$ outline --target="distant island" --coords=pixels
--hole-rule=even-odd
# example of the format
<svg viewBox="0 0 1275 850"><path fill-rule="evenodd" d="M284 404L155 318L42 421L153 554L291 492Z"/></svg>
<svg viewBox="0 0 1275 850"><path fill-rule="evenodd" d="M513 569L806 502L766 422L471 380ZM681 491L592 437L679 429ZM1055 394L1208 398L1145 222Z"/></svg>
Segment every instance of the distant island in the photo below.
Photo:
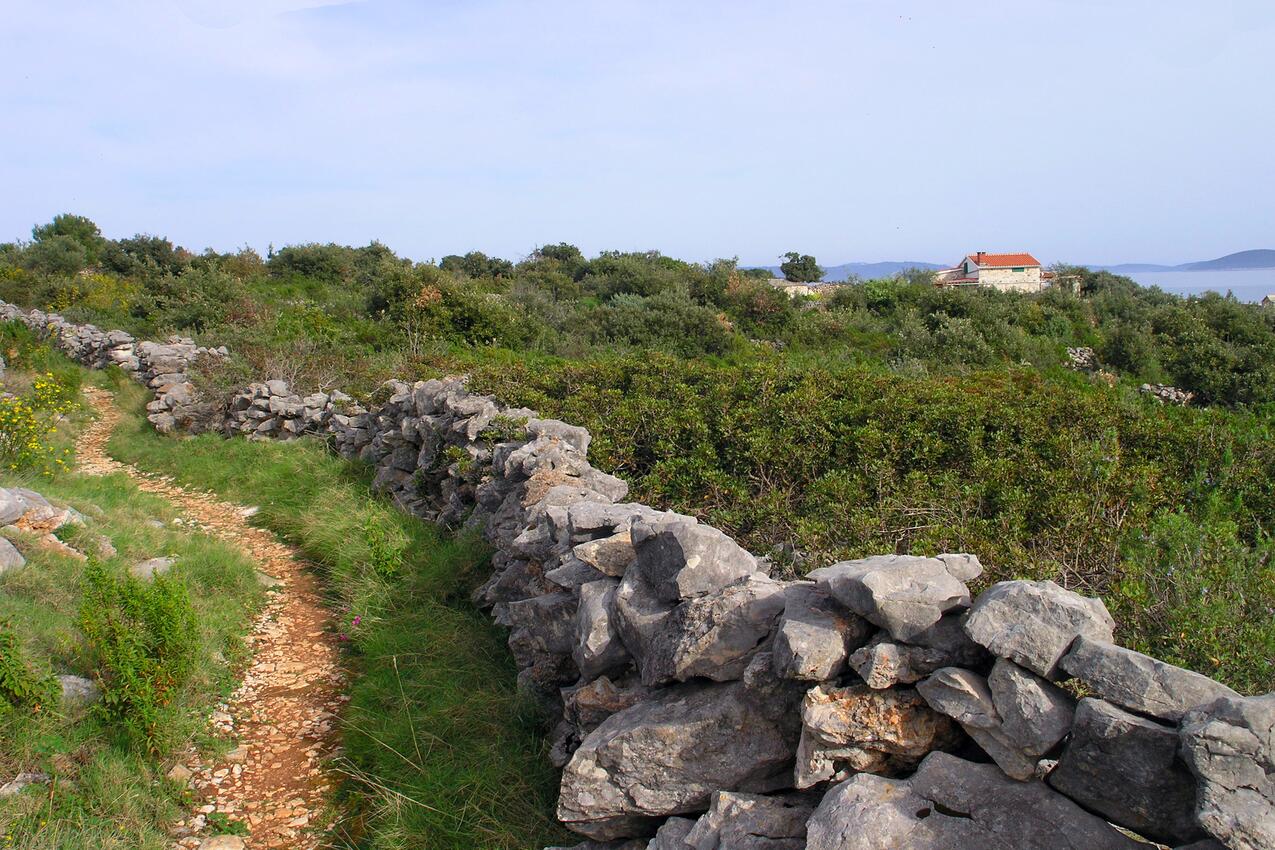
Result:
<svg viewBox="0 0 1275 850"><path fill-rule="evenodd" d="M1186 263L1177 265L1141 264L1136 263L1112 265L1096 265L1091 268L1121 273L1148 272L1233 271L1275 269L1275 249L1253 249L1230 254L1216 259Z"/></svg>
<svg viewBox="0 0 1275 850"><path fill-rule="evenodd" d="M1080 263L1094 270L1104 270L1122 274L1148 272L1242 271L1251 270L1275 269L1275 249L1252 249L1238 252L1214 259L1174 265L1143 263L1129 263L1113 265L1091 264ZM865 279L890 277L909 269L936 270L947 268L944 264L921 261L885 261L881 262L850 262L826 267L822 281L829 282L845 280L852 275ZM763 268L780 277L780 267L776 266L756 266L751 268Z"/></svg>

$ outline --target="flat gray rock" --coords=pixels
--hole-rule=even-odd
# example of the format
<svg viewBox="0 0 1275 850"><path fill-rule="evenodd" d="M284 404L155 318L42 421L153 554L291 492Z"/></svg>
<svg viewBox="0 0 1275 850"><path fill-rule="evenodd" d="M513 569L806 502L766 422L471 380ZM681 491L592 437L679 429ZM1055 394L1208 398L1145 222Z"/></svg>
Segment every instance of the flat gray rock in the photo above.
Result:
<svg viewBox="0 0 1275 850"><path fill-rule="evenodd" d="M994 765L972 763L937 751L926 758L910 781L896 780L860 773L830 790L808 823L807 850L1041 850L1145 850L1146 846L1129 838L1039 782L1016 782L1005 777Z"/></svg>
<svg viewBox="0 0 1275 850"><path fill-rule="evenodd" d="M637 558L629 530L625 530L611 536L578 544L574 547L573 552L578 559L588 564L604 574L615 577L622 577L627 569Z"/></svg>
<svg viewBox="0 0 1275 850"><path fill-rule="evenodd" d="M975 600L965 624L967 634L993 654L1010 660L1042 676L1056 681L1065 675L1058 664L1078 636L1106 642L1112 641L1114 622L1101 600L1082 596L1062 588L1051 581L1007 581L993 585Z"/></svg>
<svg viewBox="0 0 1275 850"><path fill-rule="evenodd" d="M969 591L963 582L950 573L946 564L938 559L895 555L886 555L844 562L810 572L808 577L849 610L886 630L896 640L907 641L934 625L946 612L969 606Z"/></svg>
<svg viewBox="0 0 1275 850"><path fill-rule="evenodd" d="M772 650L776 674L785 678L807 681L822 681L834 678L846 670L847 653L861 646L875 630L866 620L846 610L829 595L812 583L800 582L786 587L783 614L778 625Z"/></svg>
<svg viewBox="0 0 1275 850"><path fill-rule="evenodd" d="M677 685L658 692L649 699L610 716L583 740L563 772L557 812L559 819L571 829L592 838L604 840L651 834L653 819L706 810L713 792L724 788L763 793L788 784L794 743L745 699L741 683Z"/></svg>
<svg viewBox="0 0 1275 850"><path fill-rule="evenodd" d="M1197 818L1210 834L1233 850L1267 850L1275 846L1275 692L1264 696L1222 698L1206 708L1190 712L1184 718L1180 731L1182 757L1198 781Z"/></svg>
<svg viewBox="0 0 1275 850"><path fill-rule="evenodd" d="M965 614L953 612L945 615L935 624L917 635L908 643L893 642L886 633L879 633L868 644L852 652L847 663L871 688L882 689L901 684L911 684L944 667L956 666L983 669L990 661L990 656L985 649L970 639L963 628Z"/></svg>
<svg viewBox="0 0 1275 850"><path fill-rule="evenodd" d="M1056 768L1049 775L1047 783L1086 808L1144 836L1170 844L1186 843L1208 836L1195 820L1196 781L1177 755L1179 733L1173 728L1129 713L1102 700L1087 698L1079 702L1070 738Z"/></svg>
<svg viewBox="0 0 1275 850"><path fill-rule="evenodd" d="M671 817L661 826L647 846L646 850L692 850L685 840L697 823L694 819L679 817Z"/></svg>
<svg viewBox="0 0 1275 850"><path fill-rule="evenodd" d="M101 698L101 692L99 686L92 680L78 676L65 674L57 676L60 685L63 705L67 707L77 708L89 705Z"/></svg>
<svg viewBox="0 0 1275 850"><path fill-rule="evenodd" d="M1096 696L1136 712L1173 722L1179 721L1188 711L1209 705L1219 698L1240 696L1235 691L1201 674L1168 664L1133 650L1080 636L1059 664L1063 671L1085 683Z"/></svg>

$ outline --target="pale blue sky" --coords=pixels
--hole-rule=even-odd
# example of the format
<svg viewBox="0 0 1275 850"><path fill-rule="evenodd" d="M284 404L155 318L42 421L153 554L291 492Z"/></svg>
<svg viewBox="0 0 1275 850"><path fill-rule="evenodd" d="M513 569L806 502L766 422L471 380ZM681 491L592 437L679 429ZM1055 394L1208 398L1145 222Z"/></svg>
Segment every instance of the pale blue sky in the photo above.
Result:
<svg viewBox="0 0 1275 850"><path fill-rule="evenodd" d="M473 249L517 259L546 241L574 241L586 250L655 248L693 260L739 255L744 262L768 262L785 249L815 253L822 261L908 259L954 261L966 250L1033 250L1043 261L1186 261L1275 244L1275 3L1216 0L876 0L869 2L454 0L373 0L343 4L301 0L198 0L151 2L0 0L0 115L0 240L28 236L31 225L64 210L91 215L110 236L158 232L192 248L379 239L417 260Z"/></svg>

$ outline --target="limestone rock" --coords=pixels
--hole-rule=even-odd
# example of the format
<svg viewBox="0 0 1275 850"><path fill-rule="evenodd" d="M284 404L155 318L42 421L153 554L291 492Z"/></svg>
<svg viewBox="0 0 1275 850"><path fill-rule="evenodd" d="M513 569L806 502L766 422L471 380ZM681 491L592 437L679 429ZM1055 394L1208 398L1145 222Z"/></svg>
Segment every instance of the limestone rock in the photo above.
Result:
<svg viewBox="0 0 1275 850"><path fill-rule="evenodd" d="M758 571L756 559L721 531L698 523L693 518L675 515L661 515L642 519L634 523L631 534L636 553L635 566L642 570L656 597L667 602L675 602L707 594Z"/></svg>
<svg viewBox="0 0 1275 850"><path fill-rule="evenodd" d="M131 566L129 571L132 576L143 581L151 581L155 576L167 574L176 563L176 559L172 557L159 557L140 562Z"/></svg>
<svg viewBox="0 0 1275 850"><path fill-rule="evenodd" d="M910 780L902 781L861 773L829 791L808 823L807 850L1036 850L1143 850L1147 845L1134 841L1039 782L1016 782L1005 777L994 765L972 763L938 751L928 756Z"/></svg>
<svg viewBox="0 0 1275 850"><path fill-rule="evenodd" d="M1080 636L1060 664L1061 669L1068 674L1083 681L1095 695L1130 710L1173 722L1179 721L1188 711L1205 706L1222 697L1239 697L1235 691L1203 675L1171 665L1132 650Z"/></svg>
<svg viewBox="0 0 1275 850"><path fill-rule="evenodd" d="M615 577L622 577L627 569L637 557L629 531L625 530L612 536L577 544L572 551L578 559L590 565L604 574Z"/></svg>
<svg viewBox="0 0 1275 850"><path fill-rule="evenodd" d="M723 791L713 793L708 810L682 840L686 847L696 850L805 850L806 822L814 809L806 800L794 796L774 797Z"/></svg>
<svg viewBox="0 0 1275 850"><path fill-rule="evenodd" d="M22 517L27 509L23 501L18 498L15 494L4 488L0 488L0 526L12 524Z"/></svg>
<svg viewBox="0 0 1275 850"><path fill-rule="evenodd" d="M24 557L8 539L0 537L0 575L8 570L22 567L26 562Z"/></svg>
<svg viewBox="0 0 1275 850"><path fill-rule="evenodd" d="M946 564L938 559L895 555L886 555L841 563L810 572L809 577L845 607L884 629L897 640L907 641L937 623L945 612L969 606L969 592L964 583L950 573Z"/></svg>
<svg viewBox="0 0 1275 850"><path fill-rule="evenodd" d="M691 846L684 841L696 824L696 820L680 817L670 817L660 828L647 846L646 850L691 850Z"/></svg>
<svg viewBox="0 0 1275 850"><path fill-rule="evenodd" d="M605 672L625 665L632 659L619 636L614 614L615 594L620 581L613 579L602 579L581 585L576 631L577 636L572 655L583 679L592 679Z"/></svg>
<svg viewBox="0 0 1275 850"><path fill-rule="evenodd" d="M896 685L914 683L943 667L958 666L983 670L991 658L986 650L970 639L963 629L965 613L948 613L932 626L917 635L908 643L892 642L887 633L880 633L865 646L851 653L848 664L871 688L882 689Z"/></svg>
<svg viewBox="0 0 1275 850"><path fill-rule="evenodd" d="M0 783L0 799L15 796L28 786L45 784L50 780L48 774L41 772L25 772L17 774L13 779Z"/></svg>
<svg viewBox="0 0 1275 850"><path fill-rule="evenodd" d="M845 610L825 592L808 582L798 582L786 588L783 614L777 629L773 648L775 671L780 677L809 681L822 681L834 678L845 670L848 651L856 649L871 635L872 627L863 619Z"/></svg>
<svg viewBox="0 0 1275 850"><path fill-rule="evenodd" d="M1057 680L1065 675L1058 663L1078 636L1106 642L1111 642L1115 623L1100 599L1084 597L1060 587L1052 581L1019 581L997 583L976 598L964 627L970 637L997 656L1006 658L1046 678Z"/></svg>
<svg viewBox="0 0 1275 850"><path fill-rule="evenodd" d="M570 828L592 838L606 840L650 833L653 818L705 810L714 791L726 788L762 793L787 785L793 757L792 741L745 699L741 683L676 685L658 692L648 699L609 717L585 739L563 772L557 816Z"/></svg>
<svg viewBox="0 0 1275 850"><path fill-rule="evenodd" d="M1178 737L1177 730L1134 715L1098 699L1086 698L1079 702L1070 738L1057 767L1049 774L1048 784L1086 808L1147 837L1173 844L1186 843L1207 836L1195 820L1196 782L1186 767L1177 757Z"/></svg>
<svg viewBox="0 0 1275 850"><path fill-rule="evenodd" d="M795 787L805 789L824 781L838 781L857 771L880 773L905 771L913 767L929 752L956 744L962 737L951 719L931 709L922 697L911 687L879 691L860 685L838 688L825 682L810 689L801 703L802 728L794 777Z"/></svg>
<svg viewBox="0 0 1275 850"><path fill-rule="evenodd" d="M246 845L243 839L237 836L231 835L220 835L204 839L198 846L198 850L245 850Z"/></svg>
<svg viewBox="0 0 1275 850"><path fill-rule="evenodd" d="M80 708L96 702L101 696L101 691L98 685L92 680L78 676L65 674L57 676L60 685L63 705L69 708Z"/></svg>
<svg viewBox="0 0 1275 850"><path fill-rule="evenodd" d="M1000 659L987 679L971 671L954 667L941 669L918 685L917 689L930 706L957 721L1008 776L1022 781L1033 778L1038 760L1055 746L1070 730L1073 716L1071 698L1057 687L1004 659Z"/></svg>
<svg viewBox="0 0 1275 850"><path fill-rule="evenodd" d="M1190 712L1184 718L1180 731L1182 757L1198 781L1197 819L1210 833L1232 850L1264 850L1275 846L1275 693L1257 697L1224 697L1206 708Z"/></svg>

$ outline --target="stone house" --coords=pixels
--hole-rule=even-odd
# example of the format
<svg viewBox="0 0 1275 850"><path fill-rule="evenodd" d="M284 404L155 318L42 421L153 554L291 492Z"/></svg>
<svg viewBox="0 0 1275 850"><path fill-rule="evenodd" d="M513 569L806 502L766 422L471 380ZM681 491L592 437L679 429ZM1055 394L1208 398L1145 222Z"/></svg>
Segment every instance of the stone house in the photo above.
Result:
<svg viewBox="0 0 1275 850"><path fill-rule="evenodd" d="M1051 275L1043 271L1040 262L1028 253L1008 253L1000 254L977 252L968 255L953 268L941 270L935 273L935 284L941 286L979 286L993 288L1004 291L1039 292Z"/></svg>
<svg viewBox="0 0 1275 850"><path fill-rule="evenodd" d="M1275 293L1270 293L1261 299L1260 305L1265 308L1275 308Z"/></svg>

